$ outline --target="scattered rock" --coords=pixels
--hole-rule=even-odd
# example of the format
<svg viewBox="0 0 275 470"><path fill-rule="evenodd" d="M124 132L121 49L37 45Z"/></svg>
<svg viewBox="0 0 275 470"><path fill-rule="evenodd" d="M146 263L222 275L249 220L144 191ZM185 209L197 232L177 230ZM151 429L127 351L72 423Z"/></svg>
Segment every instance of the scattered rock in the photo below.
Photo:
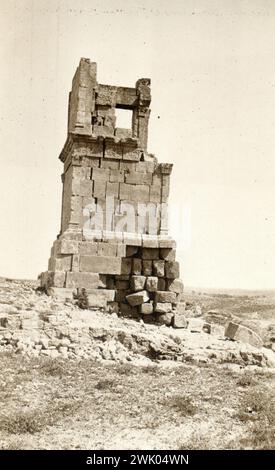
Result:
<svg viewBox="0 0 275 470"><path fill-rule="evenodd" d="M228 338L249 344L255 347L260 348L263 346L263 342L260 336L256 333L247 327L243 325L233 322L229 322L226 327L224 335Z"/></svg>

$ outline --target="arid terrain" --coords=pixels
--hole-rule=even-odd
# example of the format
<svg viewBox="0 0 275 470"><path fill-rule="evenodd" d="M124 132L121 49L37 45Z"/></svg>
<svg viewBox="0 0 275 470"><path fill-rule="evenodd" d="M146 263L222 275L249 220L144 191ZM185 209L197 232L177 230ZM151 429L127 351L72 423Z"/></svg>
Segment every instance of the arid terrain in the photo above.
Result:
<svg viewBox="0 0 275 470"><path fill-rule="evenodd" d="M82 310L72 303L55 300L36 290L37 284L32 281L16 281L0 278L0 369L0 449L272 449L275 443L274 404L275 364L274 355L275 292L212 291L185 289L186 315L196 320L192 328L175 329L162 326L149 325L102 312ZM261 335L265 347L260 349L224 338L220 332L214 335L194 327L202 321L222 326L230 318L237 318ZM40 334L40 330L49 337L47 341ZM39 320L31 324L36 315Z"/></svg>

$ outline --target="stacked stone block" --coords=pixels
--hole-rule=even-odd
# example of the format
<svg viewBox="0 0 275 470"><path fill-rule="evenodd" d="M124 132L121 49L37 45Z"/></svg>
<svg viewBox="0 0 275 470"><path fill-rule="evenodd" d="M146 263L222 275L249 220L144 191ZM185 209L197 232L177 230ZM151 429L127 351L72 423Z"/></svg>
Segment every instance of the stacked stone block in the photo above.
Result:
<svg viewBox="0 0 275 470"><path fill-rule="evenodd" d="M167 205L172 164L159 163L155 157L147 152L148 124L150 112L150 79L138 79L135 88L117 87L98 84L96 76L96 64L82 58L73 80L69 101L68 124L68 136L60 157L64 165L62 180L63 184L61 230L52 248L47 271L41 274L41 285L49 294L67 297L86 295L87 306L98 308L110 308L122 314L170 324L182 289L182 284L179 279L179 266L175 258L175 242L168 235ZM132 129L116 128L116 108L132 110Z"/></svg>

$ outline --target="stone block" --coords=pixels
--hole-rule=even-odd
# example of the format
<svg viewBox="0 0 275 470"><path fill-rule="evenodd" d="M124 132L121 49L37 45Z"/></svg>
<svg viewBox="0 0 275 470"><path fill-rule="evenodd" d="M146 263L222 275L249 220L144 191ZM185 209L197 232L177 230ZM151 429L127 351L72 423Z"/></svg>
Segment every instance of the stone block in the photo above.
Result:
<svg viewBox="0 0 275 470"><path fill-rule="evenodd" d="M142 241L141 234L133 233L126 232L125 234L124 232L124 238L123 236L124 242L125 244L131 246L140 246L142 245Z"/></svg>
<svg viewBox="0 0 275 470"><path fill-rule="evenodd" d="M174 315L173 320L172 326L175 328L187 328L188 323L184 315L176 312Z"/></svg>
<svg viewBox="0 0 275 470"><path fill-rule="evenodd" d="M135 201L140 203L144 203L149 202L149 185L139 184L134 186L132 185L128 185L132 188L130 196L130 200Z"/></svg>
<svg viewBox="0 0 275 470"><path fill-rule="evenodd" d="M137 172L146 173L153 173L155 169L156 164L154 161L150 162L143 162L139 161L141 162L136 163L135 168Z"/></svg>
<svg viewBox="0 0 275 470"><path fill-rule="evenodd" d="M145 284L146 280L146 277L144 276L139 275L135 275L131 277L130 286L132 290L136 291L140 291L144 289Z"/></svg>
<svg viewBox="0 0 275 470"><path fill-rule="evenodd" d="M152 260L143 260L142 263L142 271L145 276L151 276L152 274Z"/></svg>
<svg viewBox="0 0 275 470"><path fill-rule="evenodd" d="M132 172L126 173L125 178L125 182L131 184L146 184L150 185L152 182L152 173L133 171L135 172Z"/></svg>
<svg viewBox="0 0 275 470"><path fill-rule="evenodd" d="M125 274L127 275L131 273L132 267L132 259L130 258L123 258L121 262L121 274Z"/></svg>
<svg viewBox="0 0 275 470"><path fill-rule="evenodd" d="M210 334L214 335L215 336L224 337L225 335L225 327L222 325L217 324L213 323L211 324L210 325Z"/></svg>
<svg viewBox="0 0 275 470"><path fill-rule="evenodd" d="M106 191L106 195L109 196L113 196L117 198L119 193L119 183L117 182L107 182Z"/></svg>
<svg viewBox="0 0 275 470"><path fill-rule="evenodd" d="M198 333L203 331L203 328L205 324L205 321L199 318L189 318L188 321L188 330L190 330L192 332L198 332Z"/></svg>
<svg viewBox="0 0 275 470"><path fill-rule="evenodd" d="M115 171L119 169L119 161L111 160L109 160L105 158L101 160L101 168L108 169L110 169L110 181L119 181L115 179L113 180L111 179L112 171Z"/></svg>
<svg viewBox="0 0 275 470"><path fill-rule="evenodd" d="M165 262L162 260L153 260L153 272L155 276L160 277L164 277L165 271Z"/></svg>
<svg viewBox="0 0 275 470"><path fill-rule="evenodd" d="M261 337L254 331L247 327L243 325L233 322L230 321L226 326L225 331L224 333L225 337L242 342L248 344L249 344L255 347L260 348L263 346L263 341Z"/></svg>
<svg viewBox="0 0 275 470"><path fill-rule="evenodd" d="M128 303L132 306L135 306L140 305L150 300L147 292L144 289L143 291L137 292L126 296L126 299Z"/></svg>
<svg viewBox="0 0 275 470"><path fill-rule="evenodd" d="M166 238L162 237L159 241L159 247L162 248L176 248L176 242L172 239L169 237Z"/></svg>
<svg viewBox="0 0 275 470"><path fill-rule="evenodd" d="M80 255L78 254L74 254L76 255L72 255L72 266L71 270L74 272L78 272L79 270Z"/></svg>
<svg viewBox="0 0 275 470"><path fill-rule="evenodd" d="M159 252L158 248L142 248L142 250L141 255L142 259L153 260L158 260L159 258Z"/></svg>
<svg viewBox="0 0 275 470"><path fill-rule="evenodd" d="M154 311L158 313L167 313L172 312L172 304L170 303L166 303L160 302L162 303L155 303L154 306Z"/></svg>
<svg viewBox="0 0 275 470"><path fill-rule="evenodd" d="M98 242L97 247L97 252L98 256L105 256L116 257L117 253L117 245L114 243L102 242Z"/></svg>
<svg viewBox="0 0 275 470"><path fill-rule="evenodd" d="M66 255L71 254L77 254L78 252L79 246L79 242L77 241L65 239L61 239L63 240L60 240L60 254Z"/></svg>
<svg viewBox="0 0 275 470"><path fill-rule="evenodd" d="M139 150L134 148L130 146L125 146L124 144L123 149L123 160L137 161L141 160L140 159L141 154Z"/></svg>
<svg viewBox="0 0 275 470"><path fill-rule="evenodd" d="M140 275L142 271L142 263L141 259L137 258L133 258L132 261L132 273L135 275Z"/></svg>
<svg viewBox="0 0 275 470"><path fill-rule="evenodd" d="M125 172L122 170L116 169L112 169L110 172L110 182L121 183L119 182L124 182ZM118 165L118 162L114 162L112 163L117 163Z"/></svg>
<svg viewBox="0 0 275 470"><path fill-rule="evenodd" d="M93 193L94 197L99 198L104 198L106 195L106 182L104 181L103 181L98 180L94 181L94 191Z"/></svg>
<svg viewBox="0 0 275 470"><path fill-rule="evenodd" d="M80 259L80 268L79 266L80 271L97 273L104 274L121 274L121 262L120 258L115 257L103 256L81 256Z"/></svg>
<svg viewBox="0 0 275 470"><path fill-rule="evenodd" d="M165 278L158 278L158 289L156 290L162 291L166 290L166 282Z"/></svg>
<svg viewBox="0 0 275 470"><path fill-rule="evenodd" d="M153 185L150 186L149 199L150 202L156 203L160 203L161 201L161 187L153 184Z"/></svg>
<svg viewBox="0 0 275 470"><path fill-rule="evenodd" d="M67 272L66 277L66 287L69 288L82 288L89 289L98 288L99 284L99 276L97 273L77 272Z"/></svg>
<svg viewBox="0 0 275 470"><path fill-rule="evenodd" d="M89 255L93 256L97 255L97 242L81 242L79 246L79 254L82 255Z"/></svg>
<svg viewBox="0 0 275 470"><path fill-rule="evenodd" d="M89 307L92 308L106 308L107 306L107 302L111 302L115 300L115 292L114 290L94 289L95 290L90 289L87 293L87 302Z"/></svg>
<svg viewBox="0 0 275 470"><path fill-rule="evenodd" d="M73 295L75 291L75 290L71 288L63 288L51 287L47 289L47 293L48 295L56 298L59 300L64 301L68 299L71 300L73 299Z"/></svg>
<svg viewBox="0 0 275 470"><path fill-rule="evenodd" d="M107 141L105 147L105 158L118 160L122 159L123 155L123 150L122 145L117 144L113 143L115 142Z"/></svg>
<svg viewBox="0 0 275 470"><path fill-rule="evenodd" d="M160 248L160 258L166 261L175 261L175 257L176 253L175 249L169 248Z"/></svg>
<svg viewBox="0 0 275 470"><path fill-rule="evenodd" d="M183 283L181 279L168 279L167 282L167 289L172 292L174 292L178 294L180 294L183 292L184 288Z"/></svg>
<svg viewBox="0 0 275 470"><path fill-rule="evenodd" d="M144 315L148 315L152 314L154 310L153 306L153 302L149 302L141 304L139 308L140 308L140 314Z"/></svg>
<svg viewBox="0 0 275 470"><path fill-rule="evenodd" d="M174 315L173 314L172 312L167 312L165 313L161 313L161 314L157 316L157 324L162 325L170 326L172 324Z"/></svg>
<svg viewBox="0 0 275 470"><path fill-rule="evenodd" d="M61 288L65 286L65 281L66 273L61 271L58 271L52 272L49 271L45 273L44 283L45 281L45 287L56 287Z"/></svg>
<svg viewBox="0 0 275 470"><path fill-rule="evenodd" d="M119 198L122 200L131 201L132 189L133 188L132 185L124 183L120 183L119 186Z"/></svg>
<svg viewBox="0 0 275 470"><path fill-rule="evenodd" d="M142 237L142 245L144 248L153 249L157 249L159 246L159 241L156 235L149 235L143 234Z"/></svg>
<svg viewBox="0 0 275 470"><path fill-rule="evenodd" d="M155 295L155 302L158 303L172 303L172 304L176 302L176 295L174 292L164 291L157 291Z"/></svg>
<svg viewBox="0 0 275 470"><path fill-rule="evenodd" d="M138 313L137 307L132 307L131 305L124 303L120 303L119 305L122 316L130 317L132 318L137 317Z"/></svg>
<svg viewBox="0 0 275 470"><path fill-rule="evenodd" d="M122 258L125 257L126 257L126 245L122 243L118 243L117 248L117 256Z"/></svg>
<svg viewBox="0 0 275 470"><path fill-rule="evenodd" d="M158 289L158 278L153 276L148 276L146 280L146 290L150 292L156 292Z"/></svg>
<svg viewBox="0 0 275 470"><path fill-rule="evenodd" d="M169 262L165 262L165 274L168 279L174 279L179 278L180 273L179 270L179 263L175 261L167 261Z"/></svg>
<svg viewBox="0 0 275 470"><path fill-rule="evenodd" d="M61 255L59 256L58 256L52 260L52 270L55 271L67 271L71 270L72 262L72 255Z"/></svg>
<svg viewBox="0 0 275 470"><path fill-rule="evenodd" d="M93 181L91 180L84 180L79 183L79 195L85 197L92 197L93 193Z"/></svg>

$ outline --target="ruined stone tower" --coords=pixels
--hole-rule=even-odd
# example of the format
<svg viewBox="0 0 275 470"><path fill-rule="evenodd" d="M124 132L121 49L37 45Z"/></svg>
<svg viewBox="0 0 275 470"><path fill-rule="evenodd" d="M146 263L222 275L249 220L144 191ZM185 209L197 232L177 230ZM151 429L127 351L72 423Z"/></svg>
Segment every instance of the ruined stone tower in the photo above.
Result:
<svg viewBox="0 0 275 470"><path fill-rule="evenodd" d="M64 163L61 227L60 233L53 245L47 271L40 275L41 284L49 294L65 297L85 298L89 307L102 308L149 321L170 324L183 287L179 277L179 265L175 258L175 241L168 236L167 205L172 164L158 163L156 158L147 152L148 126L150 111L150 80L143 78L138 80L134 88L105 85L97 83L96 64L87 59L81 59L73 80L69 99L67 139L59 158ZM130 129L116 128L116 109L132 110L132 124Z"/></svg>

